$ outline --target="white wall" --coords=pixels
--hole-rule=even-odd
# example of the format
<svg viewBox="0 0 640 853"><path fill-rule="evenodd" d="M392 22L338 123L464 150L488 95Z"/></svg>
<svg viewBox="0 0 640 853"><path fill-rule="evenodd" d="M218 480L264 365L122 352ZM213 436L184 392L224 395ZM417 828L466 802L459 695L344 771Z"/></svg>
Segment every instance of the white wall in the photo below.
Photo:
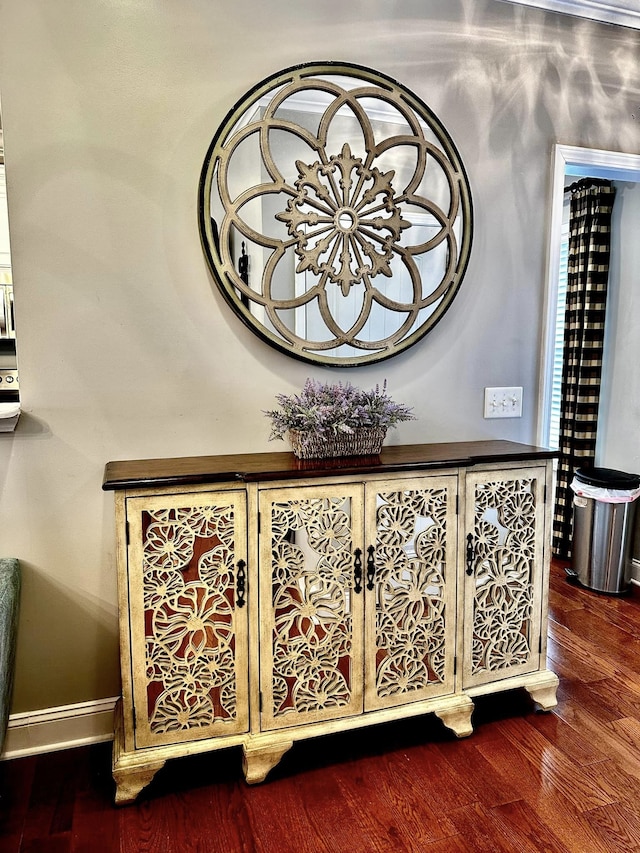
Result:
<svg viewBox="0 0 640 853"><path fill-rule="evenodd" d="M601 398L599 410L596 462L599 466L640 474L640 336L637 331L640 315L640 293L638 285L640 274L640 242L638 238L638 224L640 220L640 183L616 182L616 195L612 217L612 251L607 300L606 326ZM634 559L640 561L640 512L636 509L634 543L632 548Z"/></svg>
<svg viewBox="0 0 640 853"><path fill-rule="evenodd" d="M18 331L18 354L24 415L14 436L0 436L0 551L22 558L24 580L14 712L111 696L118 692L117 633L112 496L100 490L104 463L113 459L269 450L268 425L261 414L278 392L298 389L307 375L346 379L367 387L386 377L393 396L414 406L419 420L403 425L390 439L396 443L501 437L530 442L535 432L552 146L554 142L640 152L636 107L640 45L636 32L487 0L371 0L367 2L264 0L149 2L131 0L23 0L0 5L0 74ZM294 63L324 59L349 61L377 68L415 91L437 113L455 140L468 170L474 195L476 235L466 281L444 320L421 343L391 361L350 372L314 369L269 349L232 316L208 275L197 231L196 203L199 172L211 137L227 110L258 80ZM484 386L524 386L523 419L486 421L481 417Z"/></svg>
<svg viewBox="0 0 640 853"><path fill-rule="evenodd" d="M640 316L640 242L638 238L638 224L640 220L640 183L616 182L616 194L612 218L612 251L607 301L605 352L603 363L602 392L598 422L597 465L640 474L640 336L637 329Z"/></svg>

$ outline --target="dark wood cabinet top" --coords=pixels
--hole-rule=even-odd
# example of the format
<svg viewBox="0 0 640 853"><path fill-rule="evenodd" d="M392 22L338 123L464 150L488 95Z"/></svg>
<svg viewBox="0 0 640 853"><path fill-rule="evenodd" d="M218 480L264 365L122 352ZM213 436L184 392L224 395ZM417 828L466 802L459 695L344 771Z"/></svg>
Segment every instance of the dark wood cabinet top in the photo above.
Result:
<svg viewBox="0 0 640 853"><path fill-rule="evenodd" d="M334 475L389 474L405 471L425 471L451 467L466 467L494 462L511 462L548 459L556 457L558 452L535 446L499 440L485 441L385 446L379 456L362 456L305 460L297 459L292 452L276 452L120 461L109 462L106 466L102 488L106 490L135 489L143 487L165 487L238 481L238 483L302 478L306 479Z"/></svg>

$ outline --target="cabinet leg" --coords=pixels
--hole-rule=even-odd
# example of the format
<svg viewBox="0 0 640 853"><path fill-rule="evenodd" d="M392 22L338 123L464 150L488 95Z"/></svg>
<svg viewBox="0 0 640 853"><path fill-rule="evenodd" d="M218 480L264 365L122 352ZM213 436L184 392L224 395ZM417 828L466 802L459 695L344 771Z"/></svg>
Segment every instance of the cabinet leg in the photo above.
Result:
<svg viewBox="0 0 640 853"><path fill-rule="evenodd" d="M540 707L543 711L548 711L557 706L557 689L559 682L558 677L550 670L540 674L539 678L529 683L525 684L525 688L531 697Z"/></svg>
<svg viewBox="0 0 640 853"><path fill-rule="evenodd" d="M123 805L133 802L138 795L152 780L155 775L165 764L165 760L159 760L140 763L135 763L135 757L131 752L127 753L125 745L124 723L122 701L118 700L115 711L115 725L112 762L112 775L116 784L115 805Z"/></svg>
<svg viewBox="0 0 640 853"><path fill-rule="evenodd" d="M471 716L474 709L474 703L467 697L462 697L456 704L448 708L435 711L436 716L443 722L445 726L453 731L456 736L460 738L472 735L473 729L471 722Z"/></svg>
<svg viewBox="0 0 640 853"><path fill-rule="evenodd" d="M113 770L113 777L116 784L115 805L121 805L127 804L133 802L141 791L151 782L155 775L164 765L165 761L158 761L138 767L132 767L116 769Z"/></svg>
<svg viewBox="0 0 640 853"><path fill-rule="evenodd" d="M243 745L243 770L247 784L256 784L262 782L270 771L278 764L282 757L293 745L293 741L260 741L248 742Z"/></svg>

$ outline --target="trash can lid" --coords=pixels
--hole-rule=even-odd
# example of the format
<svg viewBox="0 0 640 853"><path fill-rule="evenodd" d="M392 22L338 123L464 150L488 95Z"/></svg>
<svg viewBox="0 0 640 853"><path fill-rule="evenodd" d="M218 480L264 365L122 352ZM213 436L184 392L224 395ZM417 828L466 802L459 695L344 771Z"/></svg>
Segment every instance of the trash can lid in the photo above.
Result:
<svg viewBox="0 0 640 853"><path fill-rule="evenodd" d="M610 489L619 490L633 490L640 487L640 475L631 474L612 469L604 468L583 468L575 470L575 476L578 481L583 483Z"/></svg>

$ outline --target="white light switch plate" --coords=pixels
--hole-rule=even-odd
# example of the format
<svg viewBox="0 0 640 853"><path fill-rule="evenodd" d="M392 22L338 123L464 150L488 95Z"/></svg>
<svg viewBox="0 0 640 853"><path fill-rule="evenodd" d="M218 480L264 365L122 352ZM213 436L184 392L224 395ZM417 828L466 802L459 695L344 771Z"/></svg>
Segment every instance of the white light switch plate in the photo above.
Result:
<svg viewBox="0 0 640 853"><path fill-rule="evenodd" d="M485 388L484 403L484 418L513 418L522 416L522 405L523 387L492 387L490 388Z"/></svg>

